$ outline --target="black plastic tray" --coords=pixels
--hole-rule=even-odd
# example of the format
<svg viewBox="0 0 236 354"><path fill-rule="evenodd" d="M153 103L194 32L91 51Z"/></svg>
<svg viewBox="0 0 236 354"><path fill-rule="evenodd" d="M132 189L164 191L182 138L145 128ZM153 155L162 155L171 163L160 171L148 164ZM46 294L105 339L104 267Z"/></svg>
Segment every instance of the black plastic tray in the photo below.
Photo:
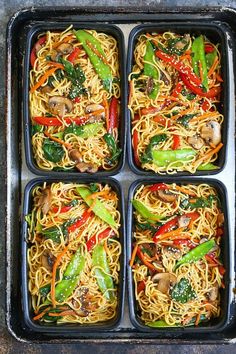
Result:
<svg viewBox="0 0 236 354"><path fill-rule="evenodd" d="M20 11L13 16L8 25L7 34L7 41L6 114L7 168L6 236L6 321L9 332L19 341L42 343L98 343L144 344L174 344L233 343L236 338L236 310L234 293L236 268L235 263L235 146L235 109L234 84L235 72L233 67L235 58L234 43L236 36L236 10L218 7L206 9L181 7L165 8L158 6L147 9L141 6L136 8L128 8L107 7L102 9L92 8L34 8ZM26 168L22 138L23 126L21 118L23 109L21 88L22 70L22 64L25 57L25 47L21 45L26 40L25 35L28 26L32 28L32 22L44 25L49 22L73 23L102 24L106 23L119 25L127 40L131 28L141 23L174 22L190 22L193 21L215 23L222 22L233 31L232 40L229 40L229 69L230 103L229 107L227 140L225 166L223 170L211 178L224 182L227 188L228 204L229 245L231 264L229 272L229 297L230 323L225 330L215 333L202 334L196 337L189 333L183 333L181 337L158 336L154 333L141 332L134 327L130 321L128 313L128 303L126 298L124 315L120 324L117 329L106 332L92 331L88 333L79 333L66 338L60 334L40 333L30 330L24 325L21 298L20 253L21 247L22 193L25 183L35 177ZM125 191L131 183L139 178L128 169L126 169L115 177L121 181L122 187ZM156 175L155 180L161 180ZM208 179L207 174L204 179Z"/></svg>
<svg viewBox="0 0 236 354"><path fill-rule="evenodd" d="M150 33L154 32L161 33L165 31L170 31L181 34L187 33L197 36L201 34L206 35L209 40L216 44L220 42L220 50L222 57L222 76L223 80L220 104L218 106L220 112L224 117L224 121L222 125L222 141L224 145L220 151L216 163L219 167L219 170L203 171L197 171L193 174L191 174L187 171L180 172L176 171L175 176L197 175L195 176L204 175L211 175L219 173L224 167L226 154L228 119L229 119L228 109L230 102L230 88L228 84L230 75L228 62L229 62L228 52L230 48L232 40L232 34L230 28L223 23L219 22L200 21L196 20L182 22L172 21L163 21L156 23L139 25L132 30L129 37L127 64L127 69L128 75L132 72L132 68L134 64L134 59L133 55L137 40L140 35L144 33ZM128 109L128 124L129 122L127 143L128 151L128 159L130 167L136 174L149 176L152 175L159 175L153 171L144 169L136 165L134 160L132 142L132 136L131 132L132 126L131 113Z"/></svg>
<svg viewBox="0 0 236 354"><path fill-rule="evenodd" d="M80 173L76 170L60 171L50 171L44 170L38 167L33 156L31 129L32 126L31 121L29 107L29 83L30 61L30 54L33 46L36 41L39 34L48 31L63 31L67 28L69 24L61 21L48 21L40 24L33 21L25 28L24 38L22 44L24 52L23 75L22 79L23 87L22 85L23 95L23 112L24 130L26 165L34 173L38 175L51 176L72 176L76 175L81 177L88 176L88 173ZM99 171L93 175L95 176L111 176L120 172L124 166L125 153L126 147L126 102L127 92L125 76L126 71L125 68L125 58L124 37L122 31L116 26L108 24L101 24L95 23L91 24L72 21L71 23L74 29L91 29L111 35L117 40L117 42L119 53L119 60L121 96L119 128L119 145L122 149L122 153L119 159L118 165L109 171L103 170Z"/></svg>
<svg viewBox="0 0 236 354"><path fill-rule="evenodd" d="M33 314L31 300L31 296L28 289L28 273L29 269L27 259L27 253L29 246L27 242L28 234L28 226L25 220L25 216L31 212L32 208L32 191L34 187L41 185L45 182L45 178L38 178L29 182L25 188L22 221L21 250L21 258L22 262L21 271L22 293L23 315L23 320L25 324L30 330L41 333L51 333L63 335L65 337L80 335L84 332L89 333L93 331L110 331L114 329L118 326L123 314L125 282L125 265L126 255L124 205L124 197L119 182L113 179L106 178L102 179L102 184L109 184L119 197L118 209L121 215L119 236L120 234L120 242L122 246L122 252L120 258L120 265L118 289L118 294L117 292L118 300L117 313L114 318L108 321L95 324L65 324L61 325L49 324L40 324L32 320ZM61 182L66 183L70 182L79 183L88 183L99 182L95 179L69 179L57 180L49 178L51 179L47 179L47 184L55 182Z"/></svg>
<svg viewBox="0 0 236 354"><path fill-rule="evenodd" d="M222 261L226 270L224 277L225 285L225 289L222 289L221 294L221 314L219 318L213 319L206 324L199 325L198 327L174 328L169 328L159 329L146 326L140 319L138 315L138 305L135 296L134 282L131 268L129 265L129 260L131 259L134 227L133 222L133 207L131 202L137 189L142 185L148 185L153 184L157 181L153 179L149 180L143 179L133 183L130 187L128 200L127 235L127 258L128 276L129 296L130 314L131 320L134 326L141 331L157 334L156 336L180 337L187 333L199 338L201 334L206 334L215 332L219 332L227 328L229 324L230 307L229 296L229 275L232 264L231 255L229 249L229 239L228 216L228 209L229 207L227 197L227 191L224 185L220 182L215 180L209 179L207 181L208 184L216 189L221 202L225 217L224 230L224 237L222 237L220 246L222 253ZM173 182L181 185L190 184L198 185L202 183L206 183L205 179L193 179L189 178L181 179L176 178ZM167 183L173 183L172 178L162 178L160 182Z"/></svg>

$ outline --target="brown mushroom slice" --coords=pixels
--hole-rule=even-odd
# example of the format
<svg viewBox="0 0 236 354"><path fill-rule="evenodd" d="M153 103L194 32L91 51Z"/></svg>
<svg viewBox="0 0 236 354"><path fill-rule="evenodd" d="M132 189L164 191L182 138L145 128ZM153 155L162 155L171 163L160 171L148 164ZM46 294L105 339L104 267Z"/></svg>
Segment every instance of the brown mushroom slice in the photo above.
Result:
<svg viewBox="0 0 236 354"><path fill-rule="evenodd" d="M43 214L47 214L51 206L52 200L52 194L51 189L49 186L42 190L42 194L39 199L39 208L40 206L43 213Z"/></svg>
<svg viewBox="0 0 236 354"><path fill-rule="evenodd" d="M191 220L192 219L184 215L183 215L179 217L178 220L178 225L180 228L185 227L187 227L189 224Z"/></svg>
<svg viewBox="0 0 236 354"><path fill-rule="evenodd" d="M201 137L209 144L217 145L220 143L221 139L221 127L219 123L215 121L211 121L207 123L202 127L201 132Z"/></svg>
<svg viewBox="0 0 236 354"><path fill-rule="evenodd" d="M51 61L57 61L58 59L61 55L57 50L53 49L50 55Z"/></svg>
<svg viewBox="0 0 236 354"><path fill-rule="evenodd" d="M76 163L84 161L83 160L82 155L78 149L73 149L69 150L69 156L72 161L76 162Z"/></svg>
<svg viewBox="0 0 236 354"><path fill-rule="evenodd" d="M51 113L59 116L62 117L67 113L71 112L73 108L73 104L71 100L65 97L61 96L53 96L49 98L48 105Z"/></svg>
<svg viewBox="0 0 236 354"><path fill-rule="evenodd" d="M219 213L217 218L218 224L219 227L223 225L224 223L224 214L223 213Z"/></svg>
<svg viewBox="0 0 236 354"><path fill-rule="evenodd" d="M214 301L217 300L219 292L219 288L217 284L216 286L212 287L208 294L208 297L210 301Z"/></svg>
<svg viewBox="0 0 236 354"><path fill-rule="evenodd" d="M198 135L197 134L195 135L187 138L187 141L194 149L199 150L201 149L204 144L204 140Z"/></svg>
<svg viewBox="0 0 236 354"><path fill-rule="evenodd" d="M170 288L170 286L175 285L177 281L177 277L173 274L165 272L161 273L159 273L155 274L152 278L152 280L155 284L157 281L157 290L165 294L167 294Z"/></svg>
<svg viewBox="0 0 236 354"><path fill-rule="evenodd" d="M54 89L48 85L45 85L47 86L43 86L41 89L41 92L45 94L52 93L50 92Z"/></svg>
<svg viewBox="0 0 236 354"><path fill-rule="evenodd" d="M98 170L98 166L96 164L81 162L80 162L76 164L76 168L82 173L86 172L91 173L96 173Z"/></svg>
<svg viewBox="0 0 236 354"><path fill-rule="evenodd" d="M174 193L169 192L168 190L163 190L161 189L156 191L156 195L160 200L165 202L168 203L172 203L176 201L177 197Z"/></svg>
<svg viewBox="0 0 236 354"><path fill-rule="evenodd" d="M154 85L154 81L152 77L149 77L147 81L146 90L148 95L152 92Z"/></svg>
<svg viewBox="0 0 236 354"><path fill-rule="evenodd" d="M105 111L103 106L98 104L89 104L85 109L86 114L90 114L90 116L87 122L90 121L88 122L92 123L98 120L105 119ZM102 110L104 111L98 114L93 115L92 113L95 112Z"/></svg>
<svg viewBox="0 0 236 354"><path fill-rule="evenodd" d="M63 43L59 45L56 49L56 51L60 53L61 55L65 55L70 54L73 50L73 46L71 44L67 43Z"/></svg>
<svg viewBox="0 0 236 354"><path fill-rule="evenodd" d="M41 265L49 271L51 272L55 261L56 259L56 257L50 252L52 251L46 250L45 249L41 256Z"/></svg>

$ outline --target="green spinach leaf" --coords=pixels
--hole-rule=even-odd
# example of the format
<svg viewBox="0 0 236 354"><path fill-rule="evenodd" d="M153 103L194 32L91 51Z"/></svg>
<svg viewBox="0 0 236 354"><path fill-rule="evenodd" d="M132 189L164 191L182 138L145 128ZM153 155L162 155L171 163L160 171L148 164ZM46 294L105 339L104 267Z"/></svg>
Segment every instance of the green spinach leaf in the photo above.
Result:
<svg viewBox="0 0 236 354"><path fill-rule="evenodd" d="M171 295L172 299L176 301L181 303L185 303L192 300L196 298L196 294L194 290L192 288L190 283L188 279L184 278L181 278L181 279L174 287L171 293Z"/></svg>
<svg viewBox="0 0 236 354"><path fill-rule="evenodd" d="M52 162L56 163L61 161L65 153L64 149L63 148L59 143L52 141L49 139L45 139L43 143L43 147L44 157L48 160Z"/></svg>

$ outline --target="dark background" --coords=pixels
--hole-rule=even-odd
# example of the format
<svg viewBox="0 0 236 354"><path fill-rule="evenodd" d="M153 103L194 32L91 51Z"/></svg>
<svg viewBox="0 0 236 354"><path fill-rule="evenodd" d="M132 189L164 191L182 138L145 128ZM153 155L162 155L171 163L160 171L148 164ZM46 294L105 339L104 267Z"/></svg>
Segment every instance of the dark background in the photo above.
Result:
<svg viewBox="0 0 236 354"><path fill-rule="evenodd" d="M90 345L84 344L80 345L72 344L49 344L41 345L20 343L10 336L5 325L5 242L4 225L6 197L6 189L4 184L5 158L4 153L5 149L4 128L4 114L5 102L4 79L0 80L0 180L0 228L2 232L0 235L1 239L0 244L0 338L0 353L41 353L45 354L62 353L94 353L98 354L103 353L127 353L131 354L142 353L150 354L157 353L193 354L198 353L236 353L236 344L222 345L146 345L139 344L135 345L126 344L124 345L112 344L102 344ZM11 16L20 9L28 7L65 6L78 6L83 7L95 6L103 8L107 6L118 6L127 9L131 9L139 6L145 9L163 7L173 8L177 6L193 6L198 7L219 6L228 6L236 8L236 0L223 0L219 1L211 0L192 0L191 2L186 0L143 0L139 1L129 0L98 0L66 0L53 0L49 1L45 0L0 0L0 69L1 77L5 78L5 36L7 23Z"/></svg>

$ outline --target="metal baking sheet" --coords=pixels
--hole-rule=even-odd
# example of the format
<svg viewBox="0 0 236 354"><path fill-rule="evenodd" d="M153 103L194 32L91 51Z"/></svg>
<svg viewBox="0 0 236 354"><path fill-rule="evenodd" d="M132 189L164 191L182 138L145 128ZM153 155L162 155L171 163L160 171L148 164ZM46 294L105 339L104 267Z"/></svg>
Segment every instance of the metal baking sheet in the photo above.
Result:
<svg viewBox="0 0 236 354"><path fill-rule="evenodd" d="M227 160L224 169L218 174L211 178L223 182L226 186L229 209L228 214L229 234L229 246L231 250L231 270L229 274L230 326L226 331L201 337L197 339L188 335L181 338L156 337L155 333L139 333L132 325L129 318L128 302L126 298L124 316L119 328L115 331L104 334L95 332L79 334L75 337L59 336L33 333L26 328L22 319L20 272L20 234L22 203L22 192L25 184L35 176L27 170L25 162L22 134L23 129L22 118L22 78L21 73L24 54L23 48L19 48L18 44L22 36L22 29L32 21L39 22L52 21L79 22L98 23L112 23L118 25L123 31L127 45L128 35L134 26L141 23L148 23L152 24L161 20L166 21L216 21L224 22L231 30L236 40L236 11L228 8L209 8L205 9L193 8L180 8L168 9L156 7L148 11L143 8L131 9L106 7L98 12L96 8L60 8L32 9L23 10L15 14L9 22L7 32L7 66L6 89L7 98L6 113L7 167L6 239L7 271L6 306L6 319L9 332L17 339L24 342L44 343L48 342L53 343L67 342L72 343L109 343L113 342L120 343L164 344L177 343L181 344L190 343L231 343L236 342L236 311L234 290L235 286L235 261L234 257L235 237L235 132L234 62L235 58L234 44L230 42L229 59L229 69L231 73L229 80L230 89L230 98L228 130L228 141L226 150ZM115 176L122 184L126 196L131 183L139 177L130 171L127 166L122 172ZM206 181L209 176L205 176Z"/></svg>

